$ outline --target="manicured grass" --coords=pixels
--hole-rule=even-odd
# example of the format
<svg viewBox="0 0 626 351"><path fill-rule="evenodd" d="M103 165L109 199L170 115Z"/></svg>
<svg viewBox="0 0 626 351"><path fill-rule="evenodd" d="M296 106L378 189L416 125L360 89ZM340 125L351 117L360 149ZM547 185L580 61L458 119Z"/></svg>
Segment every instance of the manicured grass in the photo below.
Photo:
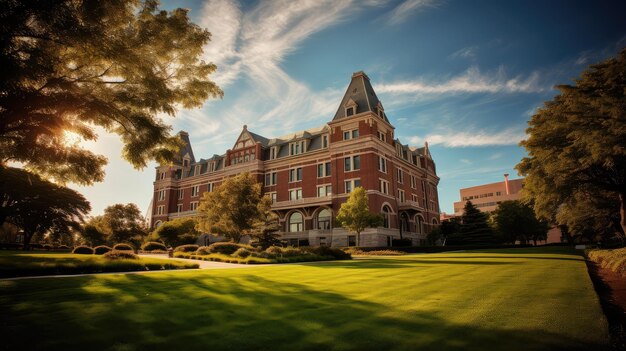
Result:
<svg viewBox="0 0 626 351"><path fill-rule="evenodd" d="M568 349L595 350L605 347L608 340L607 325L581 255L565 248L541 248L480 251L367 258L358 260L254 267L244 269L167 272L144 275L107 275L10 281L0 281L0 305L4 346L15 350L18 344L25 349L160 350L540 350Z"/></svg>
<svg viewBox="0 0 626 351"><path fill-rule="evenodd" d="M178 261L148 258L143 258L136 260L121 259L119 260L108 260L99 255L86 255L66 253L42 252L4 251L0 251L0 278L23 276L48 275L61 274L74 274L108 272L117 272L174 269L198 268L197 264Z"/></svg>

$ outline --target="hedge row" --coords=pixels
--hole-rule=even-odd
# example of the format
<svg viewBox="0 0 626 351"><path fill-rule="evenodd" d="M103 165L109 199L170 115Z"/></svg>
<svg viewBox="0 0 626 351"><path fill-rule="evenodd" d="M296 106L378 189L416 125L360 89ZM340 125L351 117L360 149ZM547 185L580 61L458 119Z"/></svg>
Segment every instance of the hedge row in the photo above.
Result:
<svg viewBox="0 0 626 351"><path fill-rule="evenodd" d="M595 249L587 251L587 256L593 261L599 264L603 268L609 269L612 271L622 275L626 275L626 248L622 248L618 249Z"/></svg>

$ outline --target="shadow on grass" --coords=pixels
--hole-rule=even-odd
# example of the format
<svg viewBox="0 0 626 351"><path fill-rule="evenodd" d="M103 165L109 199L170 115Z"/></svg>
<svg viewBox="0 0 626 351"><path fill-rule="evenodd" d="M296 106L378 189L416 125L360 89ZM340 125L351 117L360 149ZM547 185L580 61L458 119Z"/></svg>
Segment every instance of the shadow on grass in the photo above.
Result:
<svg viewBox="0 0 626 351"><path fill-rule="evenodd" d="M547 350L562 349L599 350L601 346L539 330L506 330L484 329L471 325L457 325L428 312L403 311L390 304L353 299L345 295L318 290L299 283L280 283L254 275L245 275L234 278L208 275L154 276L127 275L108 279L86 277L73 280L47 280L44 292L35 289L42 282L22 281L0 286L1 323L4 337L0 349L81 350L210 350L409 350L413 349L438 350Z"/></svg>

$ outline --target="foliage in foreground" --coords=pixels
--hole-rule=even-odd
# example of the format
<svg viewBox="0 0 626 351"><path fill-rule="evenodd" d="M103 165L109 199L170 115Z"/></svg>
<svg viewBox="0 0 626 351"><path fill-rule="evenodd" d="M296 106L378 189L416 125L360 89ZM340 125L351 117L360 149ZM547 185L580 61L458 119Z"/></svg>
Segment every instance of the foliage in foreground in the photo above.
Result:
<svg viewBox="0 0 626 351"><path fill-rule="evenodd" d="M152 240L161 240L166 244L173 247L188 244L193 244L201 233L196 230L197 221L193 218L176 218L163 223L151 233Z"/></svg>
<svg viewBox="0 0 626 351"><path fill-rule="evenodd" d="M362 256L397 256L406 255L406 253L401 251L391 250L379 250L365 251L358 248L347 248L343 250L351 255Z"/></svg>
<svg viewBox="0 0 626 351"><path fill-rule="evenodd" d="M618 249L594 249L587 252L588 257L593 261L599 264L603 268L609 269L614 272L622 275L626 275L626 248L622 248Z"/></svg>
<svg viewBox="0 0 626 351"><path fill-rule="evenodd" d="M342 203L336 219L339 224L350 232L356 233L356 244L357 246L361 245L360 233L368 227L377 227L382 225L384 220L382 216L383 215L371 213L369 209L367 191L361 187L357 187L351 192L347 201Z"/></svg>
<svg viewBox="0 0 626 351"><path fill-rule="evenodd" d="M184 251L181 250L174 252L174 257L195 259L230 263L249 264L279 263L302 262L334 260L347 260L351 259L351 255L345 252L340 249L327 247L305 247L301 248L272 246L264 250L261 247L257 248L247 245L228 242L223 242L197 248L196 252Z"/></svg>

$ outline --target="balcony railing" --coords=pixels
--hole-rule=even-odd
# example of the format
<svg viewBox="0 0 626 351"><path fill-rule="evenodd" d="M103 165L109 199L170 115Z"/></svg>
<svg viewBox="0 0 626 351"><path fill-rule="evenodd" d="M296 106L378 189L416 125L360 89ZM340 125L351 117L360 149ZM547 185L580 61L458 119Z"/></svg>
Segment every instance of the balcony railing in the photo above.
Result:
<svg viewBox="0 0 626 351"><path fill-rule="evenodd" d="M421 206L420 206L419 202L407 200L403 202L399 202L399 208L402 209L412 208L424 210L425 209Z"/></svg>
<svg viewBox="0 0 626 351"><path fill-rule="evenodd" d="M272 206L273 209L281 209L286 208L306 206L313 205L323 205L332 203L332 196L327 196L325 197L313 197L297 199L298 200L278 201L273 203Z"/></svg>
<svg viewBox="0 0 626 351"><path fill-rule="evenodd" d="M192 211L188 211L169 213L168 216L170 219L174 218L178 218L195 216L197 213L198 212L194 210Z"/></svg>

